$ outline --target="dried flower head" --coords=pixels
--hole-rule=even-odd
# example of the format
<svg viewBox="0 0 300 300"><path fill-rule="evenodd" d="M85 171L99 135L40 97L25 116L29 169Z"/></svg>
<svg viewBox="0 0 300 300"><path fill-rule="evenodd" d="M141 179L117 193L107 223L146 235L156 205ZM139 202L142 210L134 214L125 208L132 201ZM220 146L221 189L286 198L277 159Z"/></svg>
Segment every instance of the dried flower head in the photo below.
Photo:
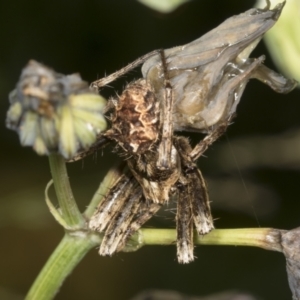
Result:
<svg viewBox="0 0 300 300"><path fill-rule="evenodd" d="M66 75L59 74L47 67L35 61L31 60L23 70L19 81L15 89L9 94L10 107L7 113L6 126L11 129L15 130L19 135L22 146L32 146L38 154L43 155L53 152L58 152L67 159L75 155L79 149L84 149L90 146L96 139L98 134L106 129L106 122L102 112L106 102L103 98L90 89L87 83L81 79L79 74Z"/></svg>

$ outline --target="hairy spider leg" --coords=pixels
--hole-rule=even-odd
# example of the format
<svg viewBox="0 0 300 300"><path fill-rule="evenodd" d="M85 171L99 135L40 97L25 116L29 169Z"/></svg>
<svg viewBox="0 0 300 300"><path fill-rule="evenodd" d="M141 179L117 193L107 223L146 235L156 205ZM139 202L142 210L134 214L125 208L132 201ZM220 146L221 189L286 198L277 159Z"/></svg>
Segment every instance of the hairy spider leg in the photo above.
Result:
<svg viewBox="0 0 300 300"><path fill-rule="evenodd" d="M130 223L122 238L120 241L117 251L121 251L125 245L126 243L130 243L130 237L135 233L150 219L157 213L162 206L162 204L158 203L150 203L146 201L144 197L142 197L140 203L140 205L136 214L133 219L131 225Z"/></svg>
<svg viewBox="0 0 300 300"><path fill-rule="evenodd" d="M209 133L204 137L205 138L196 144L196 145L189 154L191 160L194 162L198 160L200 156L202 156L205 151L220 137L226 132L227 128L228 127L235 116L235 114L233 114L226 120L210 129Z"/></svg>
<svg viewBox="0 0 300 300"><path fill-rule="evenodd" d="M107 194L103 200L96 209L94 213L89 222L89 228L95 231L102 232L106 229L109 225L112 219L116 214L122 207L127 198L130 197L133 188L135 183L135 181L132 175L125 172L113 186Z"/></svg>
<svg viewBox="0 0 300 300"><path fill-rule="evenodd" d="M193 225L195 225L196 230L199 235L204 235L211 231L214 227L209 198L205 181L200 170L197 166L195 162L208 148L212 144L225 132L233 116L216 127L202 140L192 149L187 139L180 137L174 137L174 143L180 156L181 166L182 170L180 179L177 183L177 212L176 217L177 239L177 257L179 263L188 263L194 260L194 255L193 250L194 246L193 239Z"/></svg>
<svg viewBox="0 0 300 300"><path fill-rule="evenodd" d="M181 181L181 182L177 183L178 194L177 195L177 211L176 215L177 243L177 259L179 263L188 263L194 260L194 254L193 231L194 226L193 221L192 210L189 191L187 191L187 183Z"/></svg>
<svg viewBox="0 0 300 300"><path fill-rule="evenodd" d="M140 205L140 201L143 196L142 191L138 183L134 180L134 186L130 190L130 192L124 200L121 207L110 221L101 244L99 252L100 255L111 255L116 252L117 248L118 248L123 237L127 229L138 210Z"/></svg>
<svg viewBox="0 0 300 300"><path fill-rule="evenodd" d="M91 83L90 87L93 89L99 89L104 86L105 86L111 82L115 81L118 78L127 73L138 66L143 63L150 58L162 52L159 48L159 50L155 50L148 53L140 57L131 63L119 70L105 77Z"/></svg>
<svg viewBox="0 0 300 300"><path fill-rule="evenodd" d="M164 99L160 99L160 106L161 110L160 115L160 120L162 125L161 132L161 141L159 145L158 152L157 168L162 169L160 170L170 169L173 167L173 163L171 159L172 144L173 128L173 121L172 117L173 113L173 102L172 89L167 68L166 60L164 50L160 51L161 56L162 66L164 78L164 90L165 92Z"/></svg>

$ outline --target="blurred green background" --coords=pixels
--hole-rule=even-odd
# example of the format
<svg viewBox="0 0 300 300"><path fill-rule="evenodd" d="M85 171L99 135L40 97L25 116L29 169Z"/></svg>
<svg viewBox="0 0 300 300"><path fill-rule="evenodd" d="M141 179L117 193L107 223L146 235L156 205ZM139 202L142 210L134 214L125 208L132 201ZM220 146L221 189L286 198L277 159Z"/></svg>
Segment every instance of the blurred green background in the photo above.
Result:
<svg viewBox="0 0 300 300"><path fill-rule="evenodd" d="M138 57L154 49L171 47L187 43L197 38L229 17L249 9L254 5L254 1L232 1L202 0L188 2L170 14L160 14L135 1L113 0L59 0L46 1L34 0L20 1L0 1L0 52L1 136L0 241L0 299L22 299L45 262L62 237L64 232L55 222L48 211L44 199L44 188L50 178L47 157L38 157L30 148L21 148L16 134L6 129L4 123L8 102L8 93L14 88L22 69L31 58L47 65L64 74L80 72L83 78L90 82L121 68ZM207 152L207 156L200 159L199 164L208 182L216 228L267 227L290 229L300 226L300 176L299 131L300 91L296 90L288 95L278 95L260 82L250 81L238 109L238 116L226 135ZM145 247L134 253L121 253L109 258L99 257L95 249L87 255L63 285L56 299L108 299L112 300L129 299L142 290L151 288L170 289L193 295L204 295L230 289L247 291L264 299L291 299L286 276L284 257L280 254L252 248L202 246L195 249L197 260L189 265L177 265L175 245L161 247ZM98 153L97 159L91 158L69 165L70 177L79 206L84 209L107 170L118 158L110 149ZM102 92L107 97L121 91L125 84L141 75L138 69ZM175 228L174 214L162 212L151 222L151 226ZM275 68L262 42L251 56L267 55L266 65Z"/></svg>

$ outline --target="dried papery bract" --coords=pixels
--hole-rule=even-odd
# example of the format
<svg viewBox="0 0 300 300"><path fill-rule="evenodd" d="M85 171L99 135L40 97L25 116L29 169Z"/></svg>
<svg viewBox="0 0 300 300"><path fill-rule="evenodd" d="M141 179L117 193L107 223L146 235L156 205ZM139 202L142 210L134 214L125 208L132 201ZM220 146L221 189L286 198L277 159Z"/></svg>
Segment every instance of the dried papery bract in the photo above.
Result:
<svg viewBox="0 0 300 300"><path fill-rule="evenodd" d="M174 105L173 110L173 121L174 131L179 130L208 132L211 126L221 123L230 115L234 114L248 80L252 78L258 79L280 93L287 93L297 86L297 81L287 79L264 66L264 55L256 59L248 58L251 53L265 32L271 28L277 21L284 6L283 3L276 6L273 10L261 9L251 9L242 14L231 17L217 27L193 42L185 45L165 50L166 61L168 68L170 81L173 88ZM154 86L158 100L164 97L163 69L159 55L155 55L147 60L143 65L142 70L143 76Z"/></svg>
<svg viewBox="0 0 300 300"><path fill-rule="evenodd" d="M88 84L82 80L79 74L74 74L66 76L57 73L51 69L37 62L32 60L28 64L24 69L15 90L10 93L10 106L7 116L6 123L7 127L16 131L19 135L22 146L32 146L38 154L42 155L54 152L58 152L68 159L74 156L79 149L86 149L94 143L98 134L106 128L106 122L102 112L105 105L105 100L94 92L90 90Z"/></svg>
<svg viewBox="0 0 300 300"><path fill-rule="evenodd" d="M291 91L296 85L296 81L287 79L263 66L264 56L254 59L248 58L251 52L263 35L279 19L283 3L272 10L253 9L228 19L218 27L192 43L179 47L172 48L158 54L153 51L142 67L143 78L129 85L118 99L111 100L112 115L111 120L111 127L102 137L116 142L126 156L128 165L131 172L143 191L142 196L135 197L136 191L129 187L130 193L126 199L115 197L109 193L105 198L124 203L135 203L134 210L123 220L127 224L120 230L116 220L109 221L99 216L99 211L105 211L108 207L107 202L102 203L91 220L90 225L92 229L105 232L105 236L100 248L100 255L109 255L123 248L127 239L137 230L164 204L172 198L177 198L177 255L179 263L188 263L194 259L193 248L193 230L194 226L199 235L204 235L213 229L213 225L206 185L201 173L195 162L212 143L225 132L236 109L247 82L252 78L256 78L267 84L277 92L285 93ZM175 136L172 132L180 130L206 132L208 135L193 148L185 138ZM118 209L127 213L127 206L122 204ZM103 79L92 84L101 87ZM102 224L110 228L106 232ZM123 74L125 69L114 74ZM107 78L115 78L113 73ZM116 210L113 215L119 215Z"/></svg>

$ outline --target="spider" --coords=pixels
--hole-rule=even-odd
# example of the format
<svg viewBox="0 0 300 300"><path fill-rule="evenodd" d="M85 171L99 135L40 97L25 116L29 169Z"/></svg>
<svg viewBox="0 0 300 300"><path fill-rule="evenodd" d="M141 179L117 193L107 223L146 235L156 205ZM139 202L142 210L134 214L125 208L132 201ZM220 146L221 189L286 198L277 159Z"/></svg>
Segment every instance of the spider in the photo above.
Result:
<svg viewBox="0 0 300 300"><path fill-rule="evenodd" d="M157 151L148 150L138 155L133 155L126 160L131 172L123 174L110 190L103 201L99 205L89 223L89 227L93 230L105 233L99 251L99 255L111 255L116 252L122 250L129 238L165 204L174 196L177 201L176 225L177 231L177 258L179 263L187 263L194 260L193 245L193 230L194 224L199 235L203 235L214 229L206 185L202 175L194 161L220 136L224 133L229 123L229 119L213 131L192 150L187 138L177 136L173 136L172 150L173 154L172 165L169 169L160 169L157 165L159 155ZM153 147L159 147L158 143Z"/></svg>
<svg viewBox="0 0 300 300"><path fill-rule="evenodd" d="M102 135L105 139L115 140L124 153L128 154L126 159L131 175L125 174L121 177L98 207L89 223L89 227L94 230L105 233L99 252L102 255L111 255L115 252L121 250L130 236L135 232L161 208L173 195L177 195L177 255L179 263L187 263L194 260L193 247L193 225L201 236L214 229L206 185L201 173L195 163L196 159L224 132L230 120L212 130L210 134L193 149L190 145L188 139L173 135L172 120L172 95L166 65L163 64L166 95L163 103L158 103L153 87L144 79L140 79L128 85L118 100L111 99L108 107L114 106L114 111L111 117L112 127ZM163 49L159 53L164 63L165 59Z"/></svg>
<svg viewBox="0 0 300 300"><path fill-rule="evenodd" d="M125 156L130 172L122 175L100 204L89 222L89 228L104 233L99 253L103 255L110 255L122 249L130 236L135 232L149 219L174 195L177 200L176 226L177 230L177 258L180 263L188 263L194 260L193 247L193 231L194 225L198 235L204 235L214 228L205 182L196 164L197 160L216 139L223 134L235 113L238 102L249 79L256 78L262 81L278 92L288 92L295 87L296 81L286 79L262 65L264 56L254 59L247 58L260 38L278 19L283 5L278 5L274 10L251 10L227 20L217 28L195 41L187 45L166 50L158 50L145 55L126 67L109 76L92 83L92 87L99 89L144 62L142 69L143 78L129 84L118 99L109 99L106 112L112 111L110 118L111 128L101 135L95 145L76 158L81 158L113 140ZM179 130L196 131L208 134L193 149L186 138L174 135L174 131ZM237 23L240 27L239 33L234 32Z"/></svg>

